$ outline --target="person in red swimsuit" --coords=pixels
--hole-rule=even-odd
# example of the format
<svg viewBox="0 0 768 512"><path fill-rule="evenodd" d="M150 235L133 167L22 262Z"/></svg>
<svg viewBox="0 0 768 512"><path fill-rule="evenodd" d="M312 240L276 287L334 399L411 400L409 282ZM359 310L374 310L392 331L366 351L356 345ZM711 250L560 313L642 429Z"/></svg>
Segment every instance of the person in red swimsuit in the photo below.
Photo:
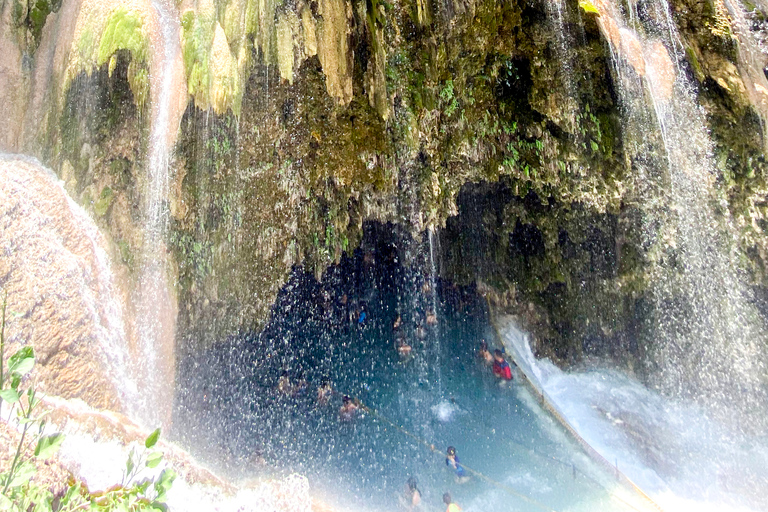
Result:
<svg viewBox="0 0 768 512"><path fill-rule="evenodd" d="M497 349L494 351L493 374L497 377L506 381L512 381L512 375L510 366L503 356L501 350Z"/></svg>

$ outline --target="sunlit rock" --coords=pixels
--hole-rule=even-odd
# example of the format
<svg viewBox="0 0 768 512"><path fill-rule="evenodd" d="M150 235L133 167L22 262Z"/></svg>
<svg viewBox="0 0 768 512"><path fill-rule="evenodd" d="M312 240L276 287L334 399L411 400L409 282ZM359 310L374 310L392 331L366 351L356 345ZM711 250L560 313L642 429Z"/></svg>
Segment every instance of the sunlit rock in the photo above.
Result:
<svg viewBox="0 0 768 512"><path fill-rule="evenodd" d="M317 34L318 40L318 54L325 74L328 93L343 104L349 103L352 98L352 56L349 46L350 25L352 16L351 5L345 0L320 0L318 10L323 19L318 24Z"/></svg>
<svg viewBox="0 0 768 512"><path fill-rule="evenodd" d="M652 44L649 52L646 56L648 63L648 77L651 82L652 89L660 94L662 99L668 100L672 97L674 90L674 85L676 73L674 66L667 50L661 42L657 41Z"/></svg>
<svg viewBox="0 0 768 512"><path fill-rule="evenodd" d="M82 399L93 407L123 410L132 397L131 380L127 377L126 340L121 295L114 282L104 240L96 227L84 212L71 201L52 175L38 165L20 159L4 157L0 160L0 220L2 227L0 234L3 256L0 260L0 285L8 297L7 337L11 344L6 353L23 344L30 344L35 348L38 367L35 373L44 391L66 397Z"/></svg>

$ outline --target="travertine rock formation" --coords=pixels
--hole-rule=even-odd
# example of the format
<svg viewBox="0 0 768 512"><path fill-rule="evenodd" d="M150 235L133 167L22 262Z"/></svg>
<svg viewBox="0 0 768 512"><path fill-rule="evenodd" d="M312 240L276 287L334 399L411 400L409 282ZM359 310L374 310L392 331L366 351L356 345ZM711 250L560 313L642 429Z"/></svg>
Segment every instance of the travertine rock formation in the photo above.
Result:
<svg viewBox="0 0 768 512"><path fill-rule="evenodd" d="M0 289L7 295L8 305L6 336L9 343L5 354L14 352L21 344L30 344L35 348L37 364L34 373L42 391L68 398L79 398L95 407L122 410L132 390L121 387L128 385L125 336L121 303L111 272L105 241L85 212L70 200L54 175L34 162L10 157L0 157Z"/></svg>

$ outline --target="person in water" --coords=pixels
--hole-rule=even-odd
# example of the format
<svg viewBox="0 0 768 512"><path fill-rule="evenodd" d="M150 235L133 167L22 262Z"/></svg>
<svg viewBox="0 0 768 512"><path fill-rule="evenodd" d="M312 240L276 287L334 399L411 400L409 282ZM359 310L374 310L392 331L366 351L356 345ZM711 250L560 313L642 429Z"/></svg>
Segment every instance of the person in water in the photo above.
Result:
<svg viewBox="0 0 768 512"><path fill-rule="evenodd" d="M304 377L303 372L298 372L297 379L292 391L292 396L297 397L306 395L308 391L309 385L307 381Z"/></svg>
<svg viewBox="0 0 768 512"><path fill-rule="evenodd" d="M409 357L412 353L412 349L411 345L409 345L404 337L400 337L397 341L397 348L398 354L402 357L400 358L405 358Z"/></svg>
<svg viewBox="0 0 768 512"><path fill-rule="evenodd" d="M490 352L486 340L482 340L478 352L478 356L483 363L487 365L492 365L494 360L493 356Z"/></svg>
<svg viewBox="0 0 768 512"><path fill-rule="evenodd" d="M416 327L415 332L417 338L421 340L423 340L427 337L427 332L424 326L421 322L419 322Z"/></svg>
<svg viewBox="0 0 768 512"><path fill-rule="evenodd" d="M438 322L437 317L434 311L433 310L429 310L426 314L426 324L429 326L433 326L437 325Z"/></svg>
<svg viewBox="0 0 768 512"><path fill-rule="evenodd" d="M469 478L464 468L460 463L458 456L457 456L455 447L449 446L447 449L445 461L447 466L451 468L455 473L457 483L462 483L466 482Z"/></svg>
<svg viewBox="0 0 768 512"><path fill-rule="evenodd" d="M290 378L288 371L283 371L278 381L277 386L277 390L282 394L288 396L292 395L294 389L292 384Z"/></svg>
<svg viewBox="0 0 768 512"><path fill-rule="evenodd" d="M342 399L343 403L339 411L339 416L342 421L348 422L354 419L359 407L348 395L344 395Z"/></svg>
<svg viewBox="0 0 768 512"><path fill-rule="evenodd" d="M446 512L461 512L462 509L456 504L453 501L451 496L449 492L445 492L443 496L443 502L447 505Z"/></svg>
<svg viewBox="0 0 768 512"><path fill-rule="evenodd" d="M333 393L333 389L332 385L328 379L323 379L320 386L317 391L317 401L319 405L324 406L329 403Z"/></svg>
<svg viewBox="0 0 768 512"><path fill-rule="evenodd" d="M512 375L510 366L503 356L501 350L497 349L494 351L493 374L497 377L503 381L512 381Z"/></svg>
<svg viewBox="0 0 768 512"><path fill-rule="evenodd" d="M404 494L401 499L401 503L408 512L416 512L420 510L421 498L421 493L417 485L417 481L415 477L411 476L408 480L406 485Z"/></svg>

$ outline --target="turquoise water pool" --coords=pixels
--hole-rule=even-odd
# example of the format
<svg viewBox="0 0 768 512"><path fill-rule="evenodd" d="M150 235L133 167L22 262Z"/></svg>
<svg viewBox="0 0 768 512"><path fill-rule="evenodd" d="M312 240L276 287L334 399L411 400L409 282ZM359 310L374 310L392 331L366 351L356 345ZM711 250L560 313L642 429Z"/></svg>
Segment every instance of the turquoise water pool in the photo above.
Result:
<svg viewBox="0 0 768 512"><path fill-rule="evenodd" d="M349 287L364 290L355 296L351 291L345 304L307 276L278 302L279 314L260 336L233 339L193 367L198 387L191 396L205 397L176 418L196 425L188 438L198 444L213 445L229 471L243 478L297 472L306 475L317 494L342 510L398 510L407 480L415 476L422 494L422 510L445 510L441 496L448 491L464 510L604 510L609 511L642 510L643 505L627 496L611 473L598 467L537 402L519 379L501 386L475 353L481 340L498 347L482 300L475 294L440 286L437 301L418 274L401 271L386 283L374 279ZM445 449L452 444L472 478L459 484L445 462ZM295 385L301 378L307 382L307 390L288 397L277 390L278 379L285 371ZM363 406L352 421L341 421L338 412L344 394L359 400ZM316 401L316 389L325 378L331 381L335 391L329 403L323 406ZM411 356L403 359L395 348L398 336L414 347ZM427 326L423 320L431 304L437 304L437 325ZM396 333L392 326L399 314L404 324ZM360 311L366 311L365 320L359 323Z"/></svg>

